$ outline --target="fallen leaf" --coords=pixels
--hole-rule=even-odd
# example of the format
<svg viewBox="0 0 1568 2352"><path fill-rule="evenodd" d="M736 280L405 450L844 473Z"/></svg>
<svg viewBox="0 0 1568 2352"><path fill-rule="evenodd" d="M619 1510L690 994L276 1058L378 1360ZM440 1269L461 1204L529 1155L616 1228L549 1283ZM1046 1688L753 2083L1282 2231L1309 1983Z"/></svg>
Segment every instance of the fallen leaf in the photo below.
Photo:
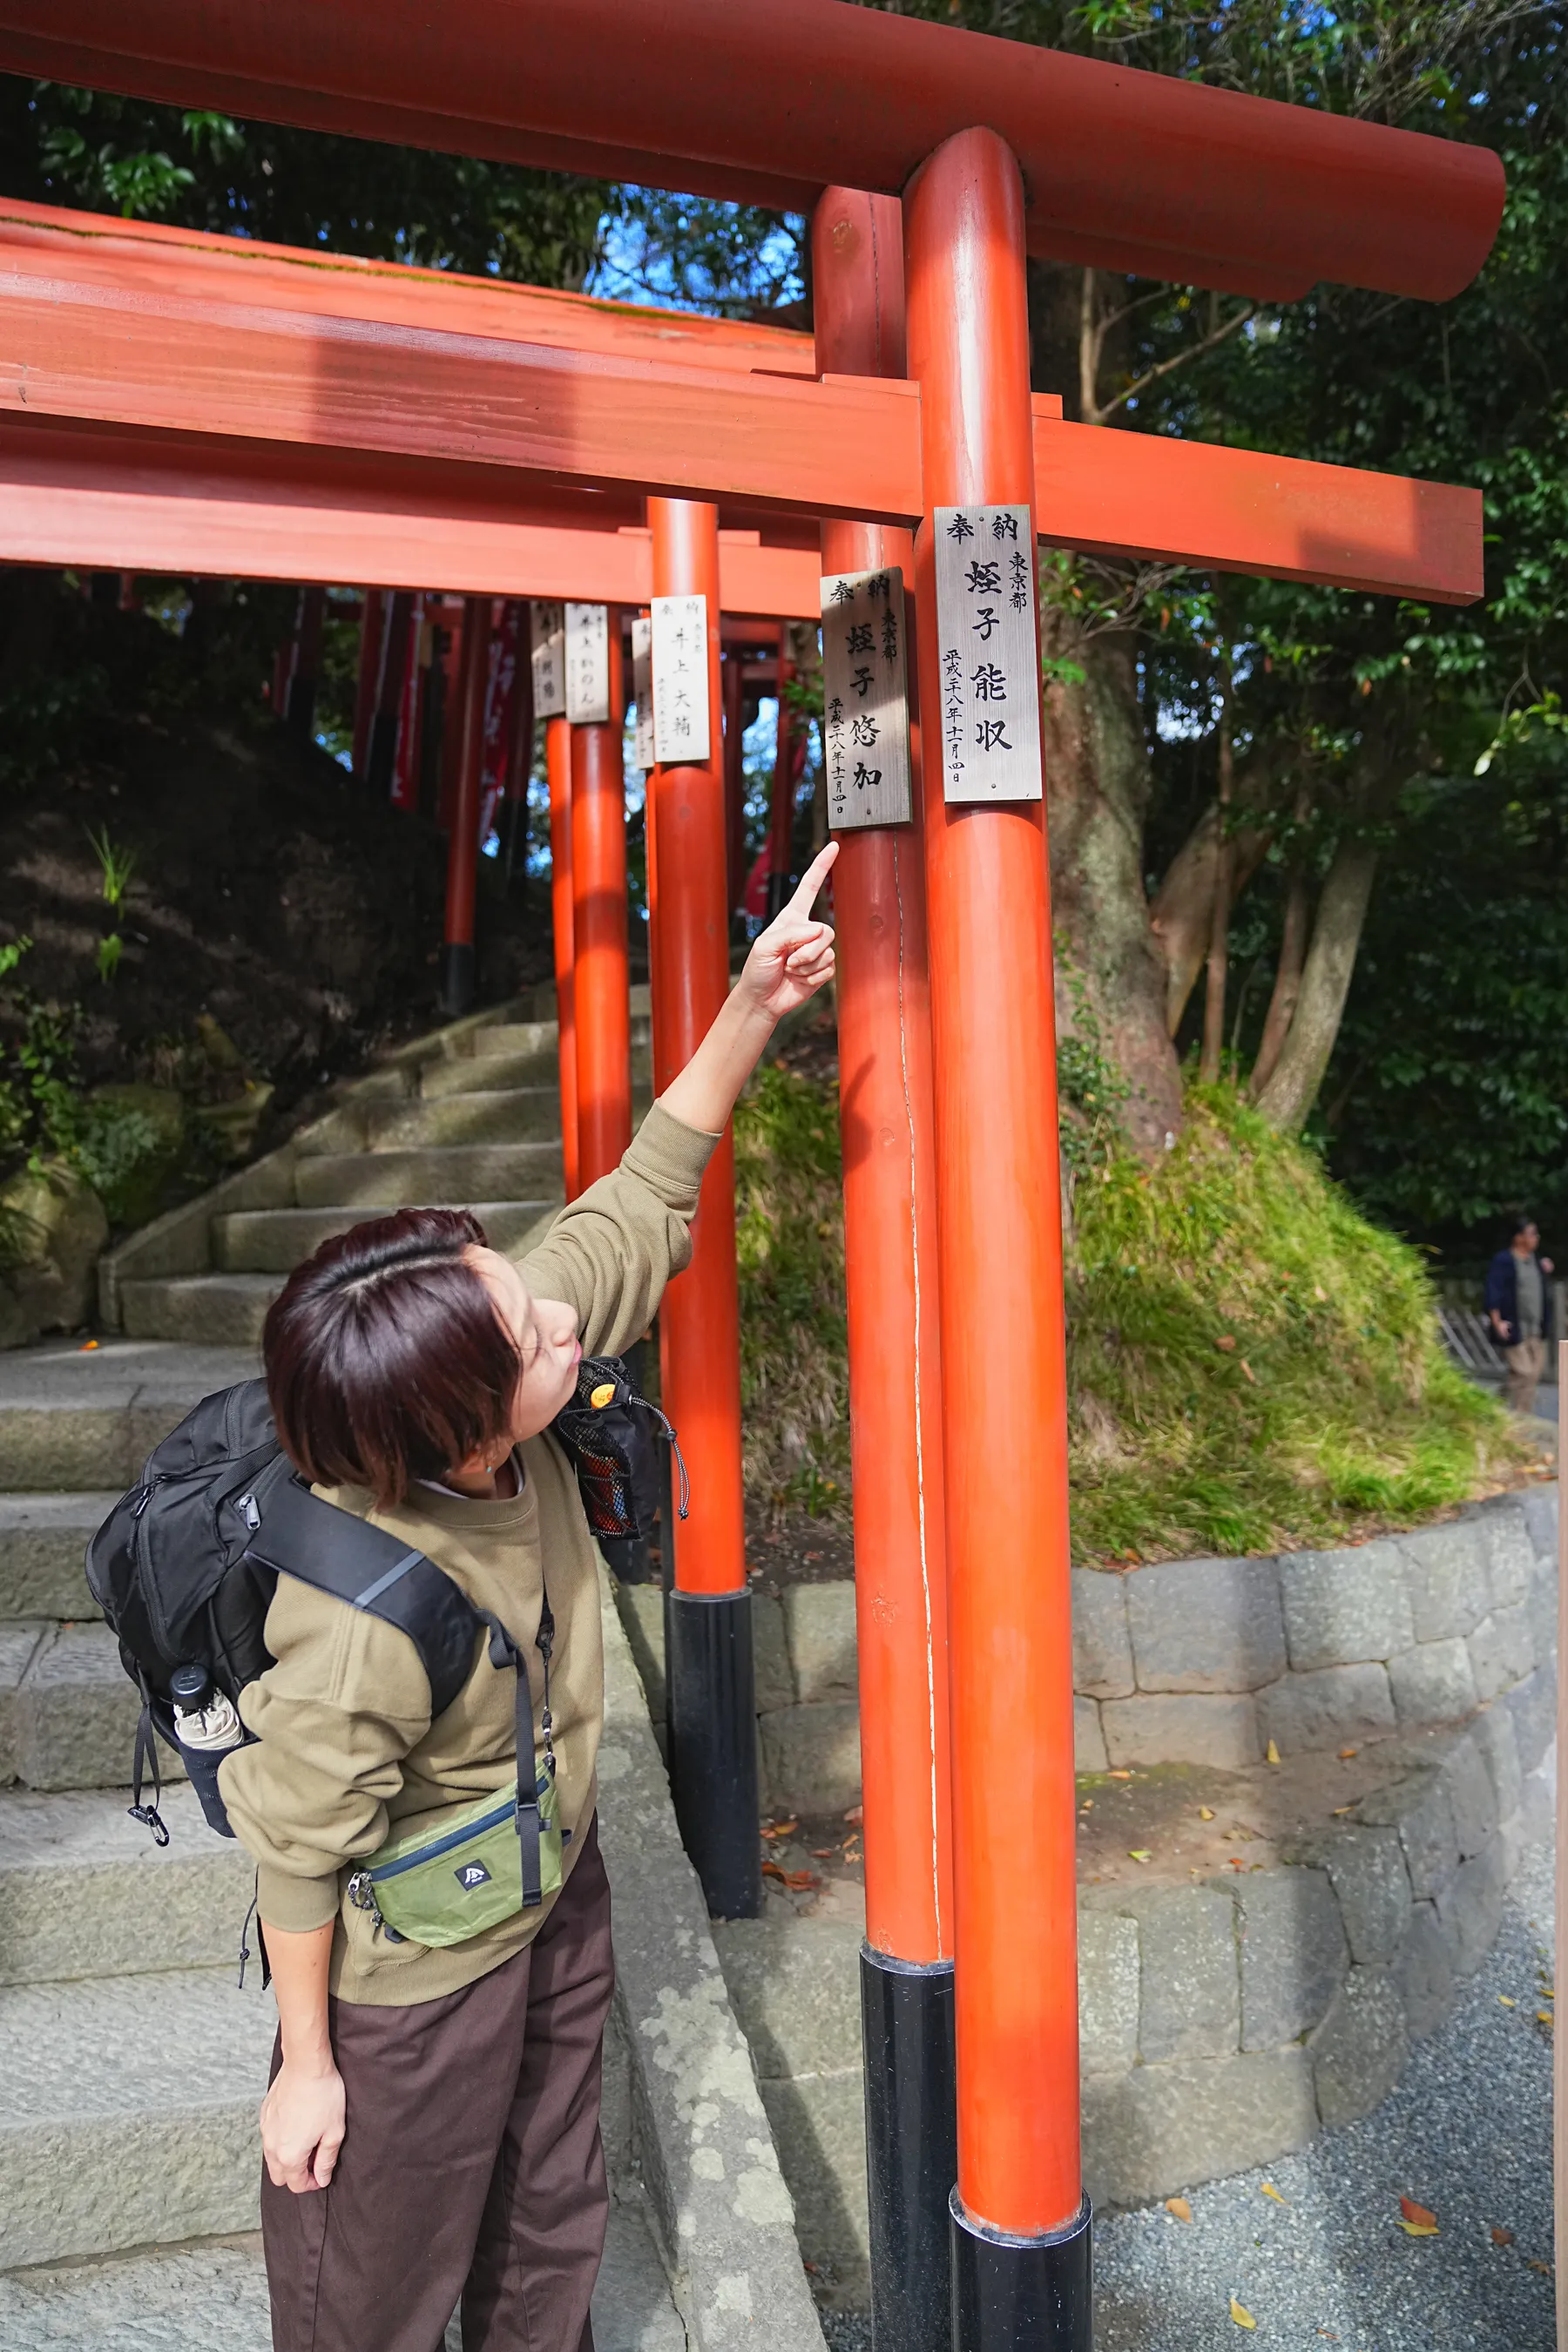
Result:
<svg viewBox="0 0 1568 2352"><path fill-rule="evenodd" d="M1260 2185L1260 2193L1275 2202L1283 2206L1289 2203L1271 2183L1266 2181Z"/></svg>
<svg viewBox="0 0 1568 2352"><path fill-rule="evenodd" d="M1517 2006L1516 2000L1510 1997L1498 1995L1499 2004L1511 2010Z"/></svg>
<svg viewBox="0 0 1568 2352"><path fill-rule="evenodd" d="M805 1869L785 1872L778 1864L765 1860L762 1866L763 1874L775 1878L792 1891L804 1891L819 1884L817 1874Z"/></svg>
<svg viewBox="0 0 1568 2352"><path fill-rule="evenodd" d="M1490 2231L1491 2242L1495 2246L1503 2247L1512 2245L1515 2242L1515 2233L1509 2229L1500 2226L1493 2226Z"/></svg>
<svg viewBox="0 0 1568 2352"><path fill-rule="evenodd" d="M1527 2266L1539 2274L1549 2277L1552 2274L1551 2263L1533 2258L1527 2258Z"/></svg>
<svg viewBox="0 0 1568 2352"><path fill-rule="evenodd" d="M814 1858L820 1859L828 1859L839 1849L833 1847L824 1847L810 1850Z"/></svg>
<svg viewBox="0 0 1568 2352"><path fill-rule="evenodd" d="M1223 1351L1229 1352L1234 1351L1237 1346L1236 1339L1230 1334L1219 1336L1215 1341L1216 1348Z"/></svg>
<svg viewBox="0 0 1568 2352"><path fill-rule="evenodd" d="M1257 2321L1247 2309L1233 2295L1230 2299L1230 2316L1236 2325L1247 2330L1256 2330Z"/></svg>
<svg viewBox="0 0 1568 2352"><path fill-rule="evenodd" d="M1239 1871L1246 1867L1244 1860L1240 1857L1229 1857L1229 1866Z"/></svg>
<svg viewBox="0 0 1568 2352"><path fill-rule="evenodd" d="M1436 2218L1434 2212L1402 2194L1400 2200L1401 2212L1405 2221L1411 2223L1433 2228L1436 2228Z"/></svg>
<svg viewBox="0 0 1568 2352"><path fill-rule="evenodd" d="M1108 1777L1120 1780L1130 1780L1133 1776L1131 1770L1127 1769L1116 1769L1110 1771Z"/></svg>
<svg viewBox="0 0 1568 2352"><path fill-rule="evenodd" d="M775 1840L787 1836L798 1828L798 1820L792 1818L782 1822L767 1825L763 1828L762 1832L763 1837L767 1840Z"/></svg>
<svg viewBox="0 0 1568 2352"><path fill-rule="evenodd" d="M1147 1863L1152 1857L1150 1849L1129 1849L1129 1857L1139 1863Z"/></svg>
<svg viewBox="0 0 1568 2352"><path fill-rule="evenodd" d="M1542 2010L1536 2012L1537 2021L1550 2028L1554 2027L1554 2017L1552 2011Z"/></svg>
<svg viewBox="0 0 1568 2352"><path fill-rule="evenodd" d="M1407 2234L1415 2238L1435 2238L1439 2232L1436 2225L1416 2224L1400 2219L1396 2224Z"/></svg>
<svg viewBox="0 0 1568 2352"><path fill-rule="evenodd" d="M812 1563L820 1562L824 1554L819 1550L808 1550L804 1554L804 1559L806 1563Z"/></svg>
<svg viewBox="0 0 1568 2352"><path fill-rule="evenodd" d="M1200 1805L1198 1811L1199 1818L1205 1821L1213 1821L1215 1817L1214 1809Z"/></svg>
<svg viewBox="0 0 1568 2352"><path fill-rule="evenodd" d="M1551 1987L1542 1986L1542 1997L1550 2000L1554 2000L1554 1989Z"/></svg>
<svg viewBox="0 0 1568 2352"><path fill-rule="evenodd" d="M1277 1766L1280 1764L1281 1759L1276 1743L1271 1738L1268 1744L1266 1751L1266 1760L1268 1764Z"/></svg>
<svg viewBox="0 0 1568 2352"><path fill-rule="evenodd" d="M81 1344L79 1352L89 1352L97 1350L100 1347L100 1341L95 1339Z"/></svg>
<svg viewBox="0 0 1568 2352"><path fill-rule="evenodd" d="M1085 1812L1093 1810L1094 1801L1092 1798L1084 1801L1080 1808L1081 1811Z"/></svg>
<svg viewBox="0 0 1568 2352"><path fill-rule="evenodd" d="M846 1810L842 1817L845 1822L856 1825L862 1825L864 1818L864 1809L862 1804L856 1804Z"/></svg>
<svg viewBox="0 0 1568 2352"><path fill-rule="evenodd" d="M1332 1817L1337 1818L1345 1816L1353 1811L1353 1805L1348 1804L1332 1810Z"/></svg>
<svg viewBox="0 0 1568 2352"><path fill-rule="evenodd" d="M1190 2223L1193 2218L1191 2205L1185 2198L1178 2195L1165 2200L1165 2209L1180 2222Z"/></svg>
<svg viewBox="0 0 1568 2352"><path fill-rule="evenodd" d="M1346 1746L1338 1751L1339 1760L1349 1760L1355 1758L1359 1753L1359 1748L1352 1746Z"/></svg>

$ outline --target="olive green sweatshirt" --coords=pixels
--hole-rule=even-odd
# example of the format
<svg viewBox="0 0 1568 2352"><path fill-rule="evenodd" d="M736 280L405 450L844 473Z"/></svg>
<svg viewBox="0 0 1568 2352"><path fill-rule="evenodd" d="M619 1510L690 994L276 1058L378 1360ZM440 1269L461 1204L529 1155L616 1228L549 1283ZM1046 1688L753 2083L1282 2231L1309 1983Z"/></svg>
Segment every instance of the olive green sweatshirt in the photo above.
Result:
<svg viewBox="0 0 1568 2352"><path fill-rule="evenodd" d="M352 1869L389 1837L438 1825L442 1811L503 1790L517 1776L513 1671L492 1668L481 1640L468 1685L433 1723L428 1683L412 1642L395 1626L283 1574L267 1616L266 1640L276 1663L240 1696L240 1715L257 1740L226 1758L219 1776L232 1826L258 1865L258 1910L264 1925L304 1932L336 1918L330 1987L342 2000L374 2005L407 2005L451 1993L499 1966L533 1938L553 1899L444 1949L391 1941L345 1895ZM556 1628L550 1688L567 1876L593 1817L604 1697L596 1555L568 1458L546 1432L520 1448L524 1482L515 1497L484 1501L420 1486L397 1507L378 1511L362 1487L319 1488L329 1502L370 1519L437 1562L477 1606L495 1612L529 1659L537 1735L543 1666L534 1644L546 1585ZM685 1127L656 1104L618 1168L563 1211L519 1270L535 1296L566 1301L576 1308L585 1354L617 1353L646 1329L668 1279L686 1265L702 1173L717 1139Z"/></svg>

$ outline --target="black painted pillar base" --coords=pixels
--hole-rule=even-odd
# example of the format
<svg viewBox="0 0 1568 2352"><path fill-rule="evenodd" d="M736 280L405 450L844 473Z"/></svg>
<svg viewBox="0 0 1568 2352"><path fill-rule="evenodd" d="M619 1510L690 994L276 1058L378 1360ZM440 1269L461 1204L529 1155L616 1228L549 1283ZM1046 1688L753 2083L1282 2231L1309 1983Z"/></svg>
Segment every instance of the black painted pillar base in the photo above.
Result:
<svg viewBox="0 0 1568 2352"><path fill-rule="evenodd" d="M952 1962L921 1965L899 1960L863 1946L860 1974L868 2157L873 2352L948 2352L952 2326L949 2191L957 2168Z"/></svg>
<svg viewBox="0 0 1568 2352"><path fill-rule="evenodd" d="M757 1743L751 1592L708 1596L668 1589L666 1608L668 1760L676 1814L686 1850L697 1871L711 1916L721 1919L759 1916L762 1893Z"/></svg>
<svg viewBox="0 0 1568 2352"><path fill-rule="evenodd" d="M474 946L470 943L448 941L444 945L441 970L440 1004L449 1017L459 1017L471 1007L475 992L476 961Z"/></svg>
<svg viewBox="0 0 1568 2352"><path fill-rule="evenodd" d="M955 2188L950 2199L952 2276L952 2352L1092 2352L1092 2219L1087 2197L1072 2223L1045 2238L1018 2239L991 2231L964 2212Z"/></svg>

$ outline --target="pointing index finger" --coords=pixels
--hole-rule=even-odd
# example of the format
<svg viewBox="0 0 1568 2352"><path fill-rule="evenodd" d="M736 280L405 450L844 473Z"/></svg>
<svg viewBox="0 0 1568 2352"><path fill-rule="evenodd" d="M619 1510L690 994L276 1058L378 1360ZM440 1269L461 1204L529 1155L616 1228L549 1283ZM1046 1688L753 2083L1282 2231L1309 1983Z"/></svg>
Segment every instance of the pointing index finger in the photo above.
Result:
<svg viewBox="0 0 1568 2352"><path fill-rule="evenodd" d="M790 904L790 911L808 919L816 897L838 856L838 843L831 840L817 856L805 873Z"/></svg>

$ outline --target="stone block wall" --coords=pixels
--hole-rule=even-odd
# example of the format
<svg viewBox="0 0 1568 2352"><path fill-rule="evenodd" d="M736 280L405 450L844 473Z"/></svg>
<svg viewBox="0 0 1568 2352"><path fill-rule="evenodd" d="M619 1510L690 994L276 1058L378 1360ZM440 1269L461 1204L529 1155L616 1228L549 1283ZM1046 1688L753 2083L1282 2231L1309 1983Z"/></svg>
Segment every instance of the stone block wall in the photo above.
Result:
<svg viewBox="0 0 1568 2352"><path fill-rule="evenodd" d="M1077 1749L1079 1771L1187 1762L1236 1770L1261 1760L1271 1739L1283 1758L1454 1723L1529 1678L1556 1650L1556 1486L1487 1502L1440 1526L1344 1549L1237 1559L1203 1559L1145 1566L1127 1572L1079 1569L1072 1573ZM839 1811L859 1799L859 1758L854 1588L847 1582L797 1586L752 1604L763 1800L773 1811ZM625 1606L647 1620L638 1658L647 1674L659 1596L650 1591Z"/></svg>
<svg viewBox="0 0 1568 2352"><path fill-rule="evenodd" d="M1344 1549L1241 1559L1191 1559L1115 1572L1079 1569L1072 1575L1079 1769L1090 1770L1187 1761L1236 1769L1259 1761L1271 1739L1284 1757L1455 1722L1522 1681L1552 1654L1555 1640L1556 1487L1542 1487L1479 1505L1448 1523Z"/></svg>

